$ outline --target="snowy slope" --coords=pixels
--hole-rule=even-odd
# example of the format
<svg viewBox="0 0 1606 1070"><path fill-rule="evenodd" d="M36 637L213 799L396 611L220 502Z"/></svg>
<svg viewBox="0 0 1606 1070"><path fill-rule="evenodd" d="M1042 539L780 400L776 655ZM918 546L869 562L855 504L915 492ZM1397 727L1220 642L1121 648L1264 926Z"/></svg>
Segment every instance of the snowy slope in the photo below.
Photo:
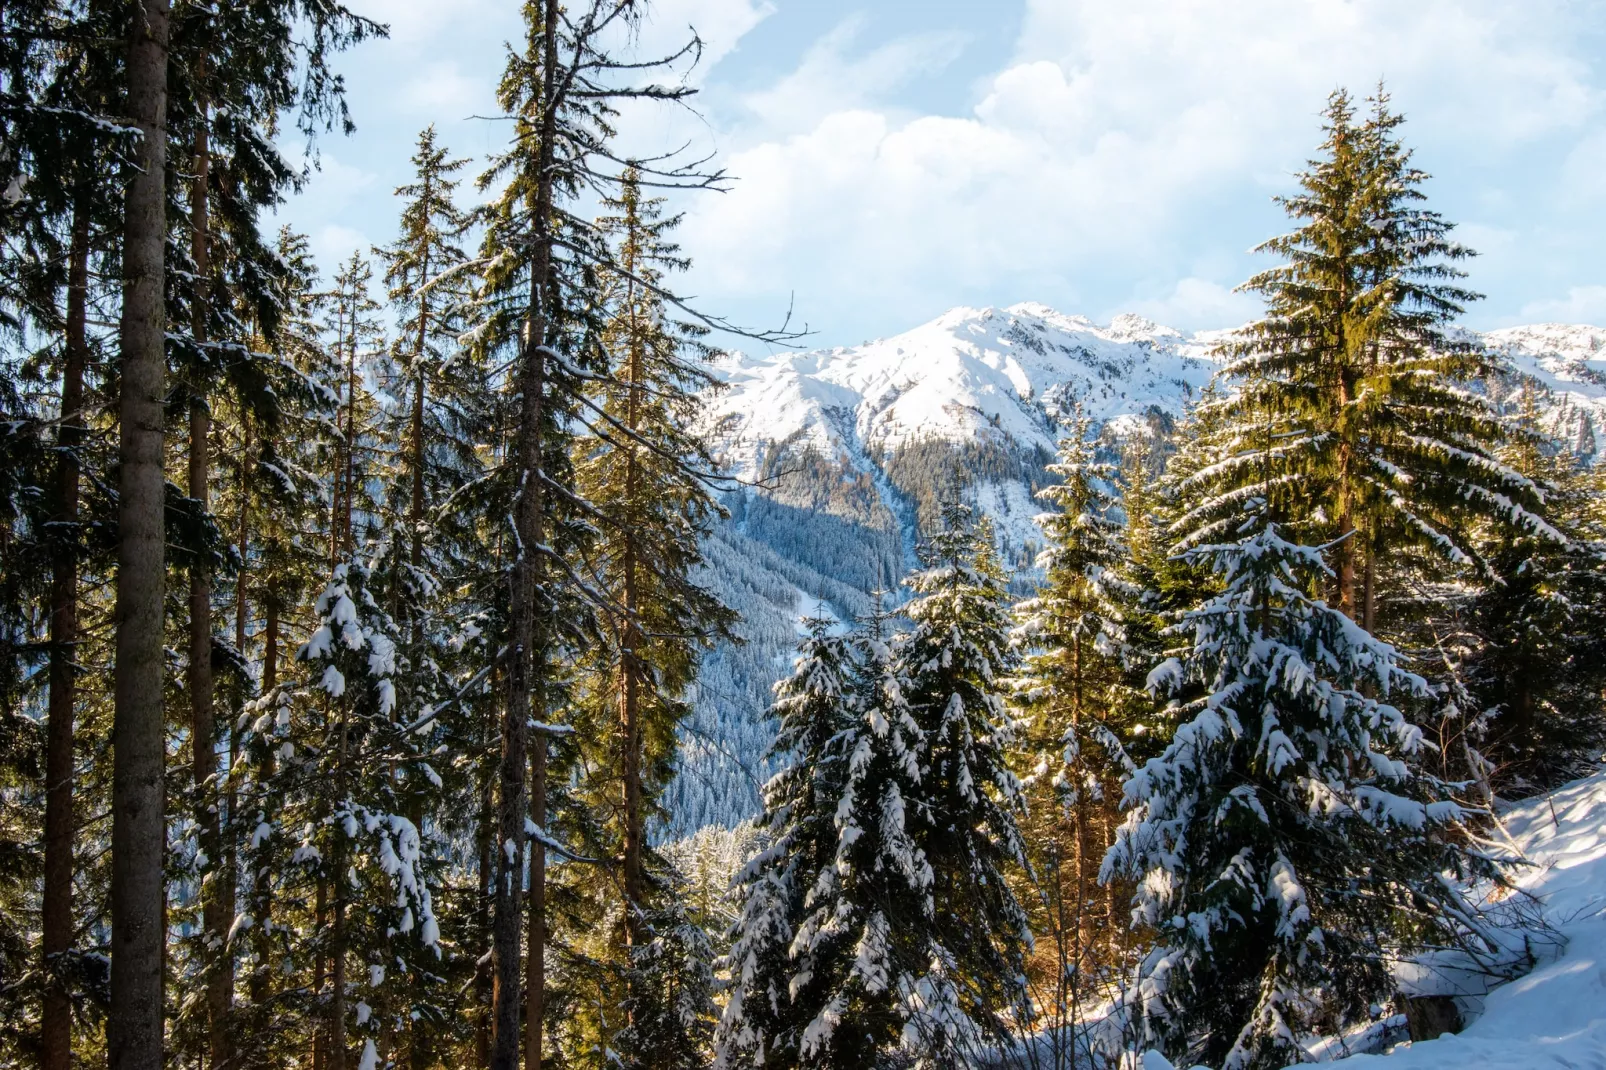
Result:
<svg viewBox="0 0 1606 1070"><path fill-rule="evenodd" d="M1491 331L1482 337L1486 345L1504 356L1517 371L1539 383L1547 393L1541 404L1547 431L1568 445L1576 454L1596 460L1606 446L1606 362L1606 329L1584 325L1542 324Z"/></svg>
<svg viewBox="0 0 1606 1070"><path fill-rule="evenodd" d="M1566 940L1561 952L1528 974L1492 990L1480 1000L1483 1009L1463 1032L1425 1041L1403 1043L1387 1054L1354 1055L1334 1061L1343 1070L1538 1070L1542 1068L1606 1070L1606 773L1600 773L1507 809L1502 816L1509 834L1531 863L1518 883L1541 904L1545 920ZM1147 1052L1139 1063L1143 1070L1173 1070L1171 1063L1155 1052Z"/></svg>
<svg viewBox="0 0 1606 1070"><path fill-rule="evenodd" d="M1526 1070L1543 1067L1606 1068L1606 772L1517 805L1505 814L1506 827L1534 865L1521 879L1522 886L1542 902L1546 919L1568 940L1560 956L1523 977L1495 989L1485 999L1484 1011L1460 1034L1408 1045L1389 1055L1353 1056L1338 1063L1354 1070Z"/></svg>

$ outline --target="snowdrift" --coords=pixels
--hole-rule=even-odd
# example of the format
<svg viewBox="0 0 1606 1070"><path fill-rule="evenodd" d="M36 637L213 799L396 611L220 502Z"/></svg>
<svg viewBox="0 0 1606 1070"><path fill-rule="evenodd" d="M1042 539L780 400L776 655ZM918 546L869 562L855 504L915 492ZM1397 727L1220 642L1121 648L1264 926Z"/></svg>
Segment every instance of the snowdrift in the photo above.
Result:
<svg viewBox="0 0 1606 1070"><path fill-rule="evenodd" d="M1475 1016L1464 1031L1427 1041L1401 1043L1387 1054L1350 1055L1335 1062L1346 1070L1541 1070L1547 1068L1606 1070L1606 775L1606 771L1504 810L1505 827L1532 864L1517 875L1520 887L1539 901L1545 919L1566 941L1560 952L1525 975L1491 990L1484 997L1461 1001ZM1172 1070L1171 1063L1152 1051L1138 1064L1145 1070Z"/></svg>

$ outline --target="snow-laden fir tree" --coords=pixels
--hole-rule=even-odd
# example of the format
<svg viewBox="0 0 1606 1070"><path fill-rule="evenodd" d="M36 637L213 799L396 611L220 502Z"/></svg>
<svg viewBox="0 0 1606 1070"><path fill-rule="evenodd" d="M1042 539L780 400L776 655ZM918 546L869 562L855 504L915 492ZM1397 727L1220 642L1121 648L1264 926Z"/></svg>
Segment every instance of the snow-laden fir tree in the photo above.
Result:
<svg viewBox="0 0 1606 1070"><path fill-rule="evenodd" d="M1030 939L1025 915L1004 877L1007 868L1025 864L1025 848L1016 823L1023 797L1005 756L1014 741L1003 693L1013 662L1008 640L1009 599L990 524L974 520L969 508L956 501L945 504L942 526L919 552L921 568L905 581L914 596L903 610L914 626L896 645L904 698L920 738L915 793L905 797L907 829L933 874L928 893L940 904L924 937L927 964L910 989L900 989L905 1041L929 1065L967 1065L982 1045L1004 1034L1004 1013L1018 1004L1024 982L1023 952Z"/></svg>
<svg viewBox="0 0 1606 1070"><path fill-rule="evenodd" d="M912 809L919 805L924 735L913 717L883 619L875 616L855 637L856 657L844 727L825 744L826 777L841 777L832 820L835 834L834 857L816 874L805 874L804 911L787 952L795 964L786 990L802 1023L795 1040L797 1066L884 1065L920 1049L923 1039L911 1020L924 1013L927 992L939 999L953 992L945 980L950 963L932 955L931 935L935 912L932 869L911 828ZM846 766L839 775L831 766Z"/></svg>
<svg viewBox="0 0 1606 1070"><path fill-rule="evenodd" d="M239 933L266 927L268 953L301 980L278 998L298 1004L297 1024L311 1027L310 1046L323 1066L372 1070L392 1056L443 953L431 884L439 877L441 848L410 814L434 812L441 779L431 762L437 728L427 716L420 719L413 686L397 660L397 626L372 595L369 568L356 561L337 564L313 607L318 625L296 654L304 672L256 705L245 742L274 756L270 798L261 801L258 825L250 834L246 860L260 873L269 868L272 894L254 900L271 908L263 918L243 912L234 925Z"/></svg>
<svg viewBox="0 0 1606 1070"><path fill-rule="evenodd" d="M735 882L739 911L726 960L732 982L716 1038L716 1066L796 1065L802 1032L814 1016L796 997L813 993L808 983L793 987L795 969L791 950L798 926L815 906L813 889L834 886L838 845L837 815L850 769L841 736L852 731L854 653L846 638L831 633L828 619L807 620L808 631L790 675L777 683L772 713L778 723L771 756L784 765L764 787L760 848L739 872Z"/></svg>
<svg viewBox="0 0 1606 1070"><path fill-rule="evenodd" d="M708 1065L714 1030L720 1013L714 997L720 986L715 974L716 957L706 923L689 908L684 880L672 870L653 875L663 889L656 902L643 911L642 926L647 941L632 948L630 983L625 1000L627 1023L619 1038L619 1051L638 1065L660 1070L704 1070Z"/></svg>
<svg viewBox="0 0 1606 1070"><path fill-rule="evenodd" d="M1017 822L1021 790L1005 759L1011 730L1001 694L1010 665L1007 597L988 527L955 502L945 512L947 524L922 550L923 567L909 579L911 632L892 637L879 611L854 636L846 673L841 648L822 634L811 637L798 671L781 689L784 738L797 750L796 761L774 782L767 844L740 879L744 901L729 960L736 985L719 1031L718 1066L972 1066L1005 1032L1004 1014L1017 1009L1024 983L1025 916L1006 881L1005 868L1025 863Z"/></svg>
<svg viewBox="0 0 1606 1070"><path fill-rule="evenodd" d="M1469 851L1453 789L1422 770L1423 734L1392 704L1425 688L1390 647L1309 592L1330 583L1329 546L1300 545L1260 502L1250 502L1228 541L1195 546L1186 555L1214 569L1223 588L1175 625L1188 649L1154 669L1151 684L1161 693L1186 694L1191 684L1204 697L1178 702L1171 715L1182 721L1165 753L1147 762L1124 786L1132 812L1106 857L1102 877L1134 879L1133 918L1154 940L1124 1008L1130 1037L1188 1059L1235 1070L1281 1067L1304 1057L1298 1039L1313 1032L1330 1033L1367 1018L1370 1004L1392 996L1391 961L1410 949L1480 939L1480 922L1456 879L1490 875L1491 866Z"/></svg>
<svg viewBox="0 0 1606 1070"><path fill-rule="evenodd" d="M1022 651L1022 665L1011 681L1011 701L1022 717L1017 751L1029 811L1021 823L1033 877L1023 895L1038 943L1029 974L1034 1029L1041 1033L1053 1066L1071 1066L1076 1057L1077 1031L1085 1005L1098 999L1092 987L1109 965L1109 950L1126 924L1114 916L1113 900L1097 886L1098 867L1116 820L1117 785L1131 766L1122 740L1130 726L1120 723L1134 708L1123 693L1128 664L1127 619L1143 592L1117 573L1127 553L1117 499L1115 466L1099 460L1087 417L1078 409L1068 422L1057 460L1046 469L1060 480L1036 494L1056 509L1037 518L1047 541L1037 561L1045 577L1035 596L1018 604L1012 641Z"/></svg>

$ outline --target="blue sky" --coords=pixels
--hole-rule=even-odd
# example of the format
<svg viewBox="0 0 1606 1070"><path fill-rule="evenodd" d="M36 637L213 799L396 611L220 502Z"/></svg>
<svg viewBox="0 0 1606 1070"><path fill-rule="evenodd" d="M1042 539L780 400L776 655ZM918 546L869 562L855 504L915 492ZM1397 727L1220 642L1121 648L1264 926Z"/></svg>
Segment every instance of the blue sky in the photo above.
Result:
<svg viewBox="0 0 1606 1070"><path fill-rule="evenodd" d="M1482 328L1545 320L1606 324L1606 0L882 0L659 0L638 46L644 53L678 42L692 24L707 43L703 64L684 75L698 86L697 113L632 108L620 120L625 150L640 154L683 142L717 153L734 180L730 192L689 197L681 240L696 265L681 287L709 310L755 327L776 324L791 302L819 345L848 344L901 331L956 305L1005 305L1029 299L1102 320L1130 310L1186 330L1234 325L1255 315L1256 303L1230 291L1263 262L1246 250L1284 227L1271 196L1293 188L1293 176L1319 139L1318 117L1328 91L1339 84L1363 92L1385 77L1430 181L1430 204L1461 225L1458 236L1483 254L1471 264L1472 286L1486 294L1465 321ZM507 42L520 33L515 0L358 0L353 6L392 26L392 39L364 44L342 59L358 133L320 141L321 168L280 217L310 235L321 264L390 239L416 133L431 121L454 152L481 161L505 136L492 99Z"/></svg>

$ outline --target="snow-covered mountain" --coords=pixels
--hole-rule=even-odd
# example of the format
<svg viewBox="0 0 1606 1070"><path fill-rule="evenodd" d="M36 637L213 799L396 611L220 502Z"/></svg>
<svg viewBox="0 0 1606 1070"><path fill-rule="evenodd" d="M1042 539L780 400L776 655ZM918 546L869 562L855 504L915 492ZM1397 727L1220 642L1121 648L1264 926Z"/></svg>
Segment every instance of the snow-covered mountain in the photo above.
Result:
<svg viewBox="0 0 1606 1070"><path fill-rule="evenodd" d="M767 357L728 354L714 369L729 387L710 407L713 436L720 453L740 475L757 476L767 453L779 443L857 457L887 454L922 440L1006 440L1020 447L1053 450L1059 421L1077 401L1096 422L1129 420L1152 410L1172 415L1211 378L1210 337L1189 337L1135 316L1118 316L1106 327L1029 302L1004 309L957 308L904 334L858 346Z"/></svg>
<svg viewBox="0 0 1606 1070"><path fill-rule="evenodd" d="M1541 388L1540 407L1547 430L1577 455L1596 462L1606 448L1606 327L1547 323L1496 330L1481 336L1484 344L1504 357L1515 371Z"/></svg>
<svg viewBox="0 0 1606 1070"><path fill-rule="evenodd" d="M1077 401L1097 424L1128 425L1157 414L1175 417L1215 372L1214 348L1229 330L1188 335L1133 315L1119 315L1106 326L1032 302L1001 309L956 308L903 334L857 346L759 357L728 353L713 368L726 387L709 406L708 429L719 453L737 475L755 478L776 446L812 447L834 457L861 458L883 455L917 442L938 439L959 443L1005 439L1020 447L1053 450L1060 421ZM1584 325L1540 324L1472 334L1547 392L1544 407L1575 451L1593 457L1606 414L1606 329Z"/></svg>
<svg viewBox="0 0 1606 1070"><path fill-rule="evenodd" d="M724 387L711 397L703 429L728 472L752 484L727 496L732 518L711 543L709 579L746 618L747 646L713 654L695 700L682 777L672 790L676 833L747 816L756 806L761 752L771 733L761 719L770 684L786 670L802 616L823 614L845 620L865 611L873 588L895 589L936 499L957 481L965 498L992 519L1004 558L1026 582L1042 535L1033 519L1042 509L1033 496L1071 407L1079 404L1096 425L1113 436L1167 432L1216 371L1215 348L1228 330L1186 335L1135 316L1118 316L1106 326L1029 302L1002 309L957 308L903 334L857 346L763 356L725 354L712 368ZM1594 461L1606 447L1606 329L1545 323L1474 335L1539 388L1540 413L1548 428L1574 452ZM1514 381L1487 385L1504 404L1515 394Z"/></svg>

